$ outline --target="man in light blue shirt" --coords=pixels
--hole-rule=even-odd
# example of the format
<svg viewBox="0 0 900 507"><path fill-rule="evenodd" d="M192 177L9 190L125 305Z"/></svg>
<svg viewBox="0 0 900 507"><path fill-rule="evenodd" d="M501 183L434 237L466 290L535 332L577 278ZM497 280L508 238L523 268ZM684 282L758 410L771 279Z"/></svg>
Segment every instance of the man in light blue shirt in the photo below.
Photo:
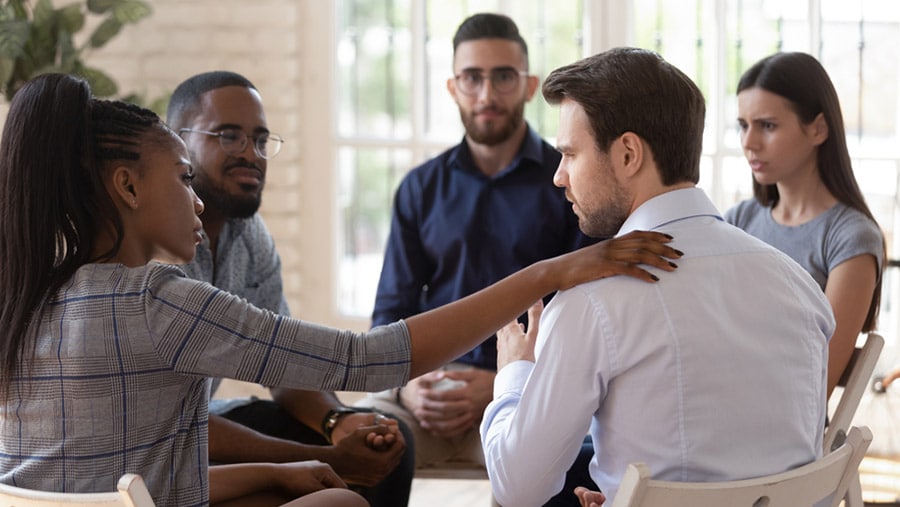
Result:
<svg viewBox="0 0 900 507"><path fill-rule="evenodd" d="M697 186L705 111L702 93L690 79L653 52L621 47L556 70L547 79L542 90L547 101L561 106L557 143L563 157L553 181L565 189L583 232L591 236L621 235L636 229L656 230L674 236L673 245L684 252L676 273L659 273L660 282L651 286L621 277L584 284L558 294L543 312L536 306L531 316L540 318L539 330L512 323L498 334L498 373L494 386L494 400L487 408L480 430L494 494L503 505L539 504L560 489L566 471L588 430L595 446L590 475L611 501L628 462L647 462L654 478L679 481L718 481L754 477L787 470L820 457L825 418L827 345L835 325L830 305L808 273L782 253L724 222L714 205Z"/></svg>

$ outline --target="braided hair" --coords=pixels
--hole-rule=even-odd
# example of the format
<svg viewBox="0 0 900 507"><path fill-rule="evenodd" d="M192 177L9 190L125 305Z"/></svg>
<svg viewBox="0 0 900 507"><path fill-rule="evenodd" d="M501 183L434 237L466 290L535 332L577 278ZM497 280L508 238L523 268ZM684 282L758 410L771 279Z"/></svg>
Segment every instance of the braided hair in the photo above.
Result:
<svg viewBox="0 0 900 507"><path fill-rule="evenodd" d="M64 74L46 74L29 81L16 94L11 102L0 146L0 323L4 330L0 343L0 398L7 395L10 382L34 351L34 322L39 320L45 303L83 264L112 259L121 247L124 226L116 208L102 181L105 170L117 161L136 161L140 159L140 146L153 128L167 129L157 115L151 111L123 102L94 99L87 81ZM110 227L114 232L113 247L99 254L94 253L98 233Z"/></svg>

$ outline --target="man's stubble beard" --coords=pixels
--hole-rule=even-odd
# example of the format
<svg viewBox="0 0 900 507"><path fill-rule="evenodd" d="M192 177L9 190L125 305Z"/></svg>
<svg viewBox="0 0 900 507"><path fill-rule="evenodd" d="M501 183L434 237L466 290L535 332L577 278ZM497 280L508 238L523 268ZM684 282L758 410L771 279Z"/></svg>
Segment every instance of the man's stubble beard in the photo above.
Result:
<svg viewBox="0 0 900 507"><path fill-rule="evenodd" d="M205 176L206 171L197 170L192 184L193 188L206 207L218 209L223 215L229 218L248 218L257 212L261 204L262 186L256 195L246 195L236 196L229 193L223 186L215 183Z"/></svg>
<svg viewBox="0 0 900 507"><path fill-rule="evenodd" d="M607 197L598 210L590 214L584 213L584 217L579 217L579 227L585 235L594 238L606 238L613 237L620 229L630 215L630 204L631 200L627 190L612 176L612 186Z"/></svg>
<svg viewBox="0 0 900 507"><path fill-rule="evenodd" d="M476 112L471 112L467 113L460 108L460 117L469 138L477 144L488 146L494 146L502 143L510 138L524 121L524 112L525 102L521 102L511 110L509 115L505 124L500 130L488 129L484 129L479 126L475 118ZM497 118L502 121L505 118Z"/></svg>

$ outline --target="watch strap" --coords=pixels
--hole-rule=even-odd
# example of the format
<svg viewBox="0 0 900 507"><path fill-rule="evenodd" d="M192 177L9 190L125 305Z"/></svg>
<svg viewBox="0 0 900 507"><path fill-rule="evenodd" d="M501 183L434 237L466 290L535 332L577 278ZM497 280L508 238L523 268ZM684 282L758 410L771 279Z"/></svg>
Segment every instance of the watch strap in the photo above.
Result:
<svg viewBox="0 0 900 507"><path fill-rule="evenodd" d="M356 409L349 407L342 406L342 407L333 408L328 411L321 422L321 427L322 433L330 444L332 440L331 438L333 431L337 425L340 418L344 415L359 412Z"/></svg>

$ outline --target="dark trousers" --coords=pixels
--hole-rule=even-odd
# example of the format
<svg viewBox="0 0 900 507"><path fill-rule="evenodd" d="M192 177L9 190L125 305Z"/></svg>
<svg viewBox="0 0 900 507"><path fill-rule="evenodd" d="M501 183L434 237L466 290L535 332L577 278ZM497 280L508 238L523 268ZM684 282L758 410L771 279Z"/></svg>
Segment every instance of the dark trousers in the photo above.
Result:
<svg viewBox="0 0 900 507"><path fill-rule="evenodd" d="M293 418L290 414L276 403L269 400L257 400L252 403L232 410L221 415L226 418L265 434L282 439L295 441L310 445L329 445L326 439L315 429L309 427ZM404 437L407 446L401 462L382 482L372 487L351 487L365 497L372 507L403 507L408 505L410 490L415 468L415 457L413 436L403 421L398 421L400 430Z"/></svg>

